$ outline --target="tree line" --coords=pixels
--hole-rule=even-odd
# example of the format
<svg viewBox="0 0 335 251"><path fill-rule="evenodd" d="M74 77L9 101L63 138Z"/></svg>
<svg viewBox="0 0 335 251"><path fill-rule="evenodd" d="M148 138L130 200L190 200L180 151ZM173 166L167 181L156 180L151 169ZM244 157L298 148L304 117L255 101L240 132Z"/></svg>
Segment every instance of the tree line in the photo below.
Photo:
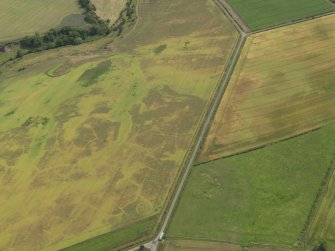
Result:
<svg viewBox="0 0 335 251"><path fill-rule="evenodd" d="M43 35L37 33L31 36L26 36L19 42L22 49L26 49L30 52L60 47L67 45L77 45L95 37L104 36L109 34L112 32L117 32L118 37L122 33L124 25L129 22L132 22L136 19L133 15L135 11L135 7L134 0L127 0L126 7L121 13L119 18L112 27L109 26L110 20L102 20L96 13L96 8L90 0L77 0L82 9L84 9L85 21L90 25L83 27L65 27L58 29L51 29ZM22 50L17 51L17 57L22 57L24 54Z"/></svg>

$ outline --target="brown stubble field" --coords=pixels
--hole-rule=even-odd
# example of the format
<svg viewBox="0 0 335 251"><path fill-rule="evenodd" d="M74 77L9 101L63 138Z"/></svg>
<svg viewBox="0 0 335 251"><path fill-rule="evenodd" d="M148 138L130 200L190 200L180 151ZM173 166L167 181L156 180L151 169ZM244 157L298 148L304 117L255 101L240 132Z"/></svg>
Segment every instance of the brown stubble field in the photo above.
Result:
<svg viewBox="0 0 335 251"><path fill-rule="evenodd" d="M335 16L331 15L322 18L265 32L253 34L248 38L226 92L222 100L199 159L200 162L240 153L298 135L335 121L334 99L335 85L333 81L334 77L335 33L332 28L335 21Z"/></svg>

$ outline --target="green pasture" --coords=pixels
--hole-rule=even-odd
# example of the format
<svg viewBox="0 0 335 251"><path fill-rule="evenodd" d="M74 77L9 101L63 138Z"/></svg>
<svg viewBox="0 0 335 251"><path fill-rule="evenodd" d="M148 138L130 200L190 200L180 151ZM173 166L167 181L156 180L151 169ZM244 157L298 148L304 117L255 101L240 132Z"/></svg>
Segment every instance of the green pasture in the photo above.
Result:
<svg viewBox="0 0 335 251"><path fill-rule="evenodd" d="M334 156L335 150L335 126L332 125L255 151L206 163L194 167L188 181L168 230L167 236L171 238L222 241L251 245L255 243L283 246L293 246L298 240L304 228L317 196Z"/></svg>
<svg viewBox="0 0 335 251"><path fill-rule="evenodd" d="M329 0L226 0L234 9L252 30L258 30L281 24L288 23L302 19L330 12L335 10L335 5Z"/></svg>
<svg viewBox="0 0 335 251"><path fill-rule="evenodd" d="M94 238L64 249L64 251L109 251L113 248L116 248L120 246L130 242L134 240L140 239L141 237L145 237L151 234L155 226L156 222L156 218L152 217L131 225L119 230L112 232L110 232Z"/></svg>
<svg viewBox="0 0 335 251"><path fill-rule="evenodd" d="M311 244L316 245L321 241L325 242L328 249L333 251L335 248L335 221L334 217L335 209L335 174L334 170L335 166L335 154L334 156L330 176L321 192L321 197L318 206L316 210L312 221L308 228L306 235L307 239Z"/></svg>
<svg viewBox="0 0 335 251"><path fill-rule="evenodd" d="M163 246L161 250L166 251L190 251L188 250L197 251L235 251L284 251L280 248L275 248L271 246L259 245L242 246L235 244L224 242L218 241L196 240L169 239L163 242ZM294 250L285 249L285 251L292 251ZM306 250L299 249L299 251L308 251Z"/></svg>

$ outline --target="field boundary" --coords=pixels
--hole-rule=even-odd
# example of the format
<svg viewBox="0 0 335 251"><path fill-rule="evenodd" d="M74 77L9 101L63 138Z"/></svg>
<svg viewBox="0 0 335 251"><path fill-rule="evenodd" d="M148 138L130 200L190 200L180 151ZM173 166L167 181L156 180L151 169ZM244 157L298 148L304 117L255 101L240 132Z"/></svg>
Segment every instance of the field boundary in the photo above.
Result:
<svg viewBox="0 0 335 251"><path fill-rule="evenodd" d="M328 190L332 177L335 173L335 154L334 152L333 158L329 164L329 166L326 172L320 188L314 202L305 224L305 225L301 233L299 240L301 240L303 243L308 245L311 244L310 241L309 234L311 230L312 225L315 218L316 217L321 205L321 203Z"/></svg>
<svg viewBox="0 0 335 251"><path fill-rule="evenodd" d="M239 34L231 51L230 59L227 60L227 64L223 67L223 71L218 82L217 86L213 92L211 99L210 99L208 107L214 107L211 112L209 108L203 114L197 127L196 132L193 137L188 152L185 156L177 178L174 186L172 186L170 195L166 201L165 209L160 218L166 220L158 220L157 227L153 233L152 237L168 229L169 224L169 220L173 215L178 204L180 195L185 186L187 178L191 172L195 158L200 150L204 139L208 131L212 121L219 106L220 101L225 91L244 45L247 36L240 28L225 9L218 2L218 0L213 0L216 5L222 14L225 15L234 26ZM132 250L136 250L136 245L128 245L128 249ZM144 242L138 242L137 245L144 244ZM197 138L203 134L199 139L196 143ZM153 242L157 241L157 237ZM185 169L185 167L188 162L188 165ZM206 115L208 116L206 122Z"/></svg>
<svg viewBox="0 0 335 251"><path fill-rule="evenodd" d="M139 220L133 223L129 223L126 225L117 229L101 234L98 235L92 238L91 238L81 241L69 246L67 246L61 249L61 251L63 250L67 250L68 249L84 243L108 234L111 234L121 232L131 226L137 224L139 224L148 220L153 219L157 217L157 214L150 216ZM111 250L122 248L124 246L118 246L120 247L112 248ZM143 236L142 238L144 238Z"/></svg>
<svg viewBox="0 0 335 251"><path fill-rule="evenodd" d="M335 10L333 10L320 14L306 17L295 20L293 20L279 24L267 27L267 28L260 29L254 30L251 29L246 22L238 13L227 1L228 0L214 0L217 2L225 8L225 9L229 14L229 15L239 27L241 30L247 34L254 34L263 32L280 28L311 20L334 14L335 14Z"/></svg>
<svg viewBox="0 0 335 251"><path fill-rule="evenodd" d="M191 148L189 152L186 156L186 160L185 163L191 156L192 148L195 148L195 142L194 142L191 144ZM178 179L179 181L183 178L182 175L187 175L186 179L187 178L191 172L191 171L186 174L187 170L182 170L181 176ZM220 79L218 87L221 83L222 85L222 81L225 76L226 71L224 71ZM198 129L198 133L195 134L193 142L194 140L195 141L197 137L196 137L201 131L201 123ZM201 119L202 123L205 118L206 112L204 112L203 118ZM202 129L206 131L205 134L207 134L209 127ZM201 140L200 146L202 146L203 141L205 138L204 136ZM185 180L184 184L182 186L182 192L184 188L187 181ZM216 113L218 106L217 106L214 112L214 114ZM218 89L217 87L215 92L214 90L214 95L217 90ZM167 224L166 228L168 228L168 225L170 224ZM240 37L241 40L244 40L242 39L244 38ZM178 203L174 206L177 207ZM229 74L230 77L233 74ZM235 46L238 44L236 42ZM235 49L236 51L237 47L235 47ZM224 90L225 92L226 88L224 88ZM227 67L230 65L229 63ZM232 67L235 67L236 63L235 65ZM212 119L213 119L212 117L211 121L212 123ZM224 93L224 92L223 92L222 97ZM211 98L214 99L215 97ZM198 149L197 154L199 151ZM231 62L231 60L228 61ZM227 87L227 85L224 86ZM214 102L213 99L212 102ZM193 149L195 150L197 149ZM194 166L193 164L192 166ZM175 211L174 209L173 211Z"/></svg>
<svg viewBox="0 0 335 251"><path fill-rule="evenodd" d="M205 164L219 160L235 156L237 156L251 152L264 148L269 146L274 145L293 139L319 130L325 126L327 126L328 125L323 125L310 130L291 136L271 142L267 143L245 150L236 153L224 155L222 157L216 158L209 160L200 162L195 164L195 166L199 166Z"/></svg>
<svg viewBox="0 0 335 251"><path fill-rule="evenodd" d="M281 28L288 26L295 25L301 23L310 21L321 18L326 16L330 16L335 14L335 10L321 14L312 16L311 16L296 20L292 20L292 21L276 25L272 26L266 28L253 31L249 34L251 35L265 32Z"/></svg>
<svg viewBox="0 0 335 251"><path fill-rule="evenodd" d="M160 229L164 224L162 220L168 214L168 209L170 204L172 203L178 188L184 177L184 176L188 177L190 173L186 174L187 170L185 168L189 160L192 156L192 150L195 149L197 136L200 134L206 114L208 113L208 108L207 111L203 112L202 116L198 124L196 131L197 131L192 138L192 142L189 146L189 150L186 151L188 152L185 156L183 161L177 178L175 184L171 187L170 194L165 202L166 205L162 207L166 208L159 218L162 218L158 222L156 227L154 231L153 230L153 235L147 238L146 241L149 241L161 232ZM217 92L219 88L226 71L224 71L221 75L220 79L217 86L213 92L212 96L210 99L208 107L209 107L215 97L215 93ZM133 248L140 244L144 244L145 241L138 241L137 243L124 246L127 248ZM237 38L234 44L235 50L239 40ZM228 64L223 68L227 69L229 65L231 60L227 60ZM234 47L231 53L231 59L234 52ZM203 137L202 141L205 139Z"/></svg>
<svg viewBox="0 0 335 251"><path fill-rule="evenodd" d="M224 9L228 12L231 18L232 19L234 20L241 30L245 33L249 33L252 31L251 29L242 18L234 9L227 1L228 0L215 0L220 4L221 4Z"/></svg>
<svg viewBox="0 0 335 251"><path fill-rule="evenodd" d="M291 248L290 250L288 246L280 245L282 246L275 246L271 244L252 243L251 245L241 245L241 244L237 242L221 240L201 238L192 238L186 237L188 238L178 237L172 237L168 239L170 240L174 240L179 241L177 240L184 241L195 241L204 242L215 243L230 244L238 246L243 248L246 247L248 248L253 247L268 248L272 248L277 250L279 249L282 251L293 251Z"/></svg>
<svg viewBox="0 0 335 251"><path fill-rule="evenodd" d="M239 47L235 47L235 53L238 52L237 58L235 58L235 62L233 62L232 57L230 61L229 59L229 64L227 65L232 65L231 67L234 69L237 63L241 50L243 47L245 40L246 40L244 36L240 36L240 40L239 42L243 44ZM228 75L224 75L227 73L227 71L224 71L222 75L221 80L218 82L222 84L223 78L228 76L228 79L225 80L227 81L226 83L228 83L233 71L233 69L230 73L228 72ZM184 173L184 175L187 175L187 176L182 186L182 190L180 191L180 195L181 194L185 187L187 183L187 178L191 173L192 172L191 168L187 174ZM171 217L173 216L175 212L175 207L176 209L178 205L180 200L178 199L176 204L174 207L173 214L172 212ZM205 127L205 134L206 136L209 130L209 127L207 127L207 130ZM222 92L221 99L227 87L227 84L224 87L223 94ZM201 148L204 139L207 136L203 137L201 141L200 148ZM216 106L214 110L214 116L218 108L218 106ZM166 225L166 229L168 229L171 222L170 222ZM214 118L213 116L211 120L210 121L210 125ZM200 149L198 149L197 153L199 153ZM241 49L238 51L236 50L239 48ZM187 155L191 155L190 153ZM217 2L216 0L213 1ZM194 166L194 165L195 164L191 165ZM183 171L185 172L186 171L188 170Z"/></svg>
<svg viewBox="0 0 335 251"><path fill-rule="evenodd" d="M245 32L240 25L234 18L227 8L226 7L222 2L224 0L213 0L214 2L225 16L226 16L235 27L238 32L239 32L241 36L246 36L249 34Z"/></svg>

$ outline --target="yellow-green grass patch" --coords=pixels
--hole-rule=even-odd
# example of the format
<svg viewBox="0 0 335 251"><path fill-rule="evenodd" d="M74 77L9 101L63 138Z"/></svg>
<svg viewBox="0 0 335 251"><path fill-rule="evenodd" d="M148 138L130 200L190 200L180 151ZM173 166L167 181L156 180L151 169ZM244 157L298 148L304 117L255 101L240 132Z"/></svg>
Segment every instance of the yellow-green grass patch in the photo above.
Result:
<svg viewBox="0 0 335 251"><path fill-rule="evenodd" d="M335 16L331 15L323 18L252 35L248 38L230 82L217 112L200 156L200 161L205 161L242 152L294 136L327 124L335 120L335 89L334 74L335 32L333 28L335 21Z"/></svg>
<svg viewBox="0 0 335 251"><path fill-rule="evenodd" d="M143 0L139 4L139 22L134 30L123 39L117 41L105 49L108 38L89 44L32 54L2 70L0 77L0 209L0 249L11 250L57 250L132 224L161 213L179 172L202 117L206 111L239 35L212 0L195 0L191 7L188 0L159 0L149 3ZM135 236L128 236L131 241Z"/></svg>
<svg viewBox="0 0 335 251"><path fill-rule="evenodd" d="M308 220L320 189L326 177L335 153L335 125L333 124L301 136L247 153L213 161L193 167L191 174L188 180L167 233L169 238L223 241L238 243L242 245L267 244L274 246L292 248L299 244L300 236Z"/></svg>

